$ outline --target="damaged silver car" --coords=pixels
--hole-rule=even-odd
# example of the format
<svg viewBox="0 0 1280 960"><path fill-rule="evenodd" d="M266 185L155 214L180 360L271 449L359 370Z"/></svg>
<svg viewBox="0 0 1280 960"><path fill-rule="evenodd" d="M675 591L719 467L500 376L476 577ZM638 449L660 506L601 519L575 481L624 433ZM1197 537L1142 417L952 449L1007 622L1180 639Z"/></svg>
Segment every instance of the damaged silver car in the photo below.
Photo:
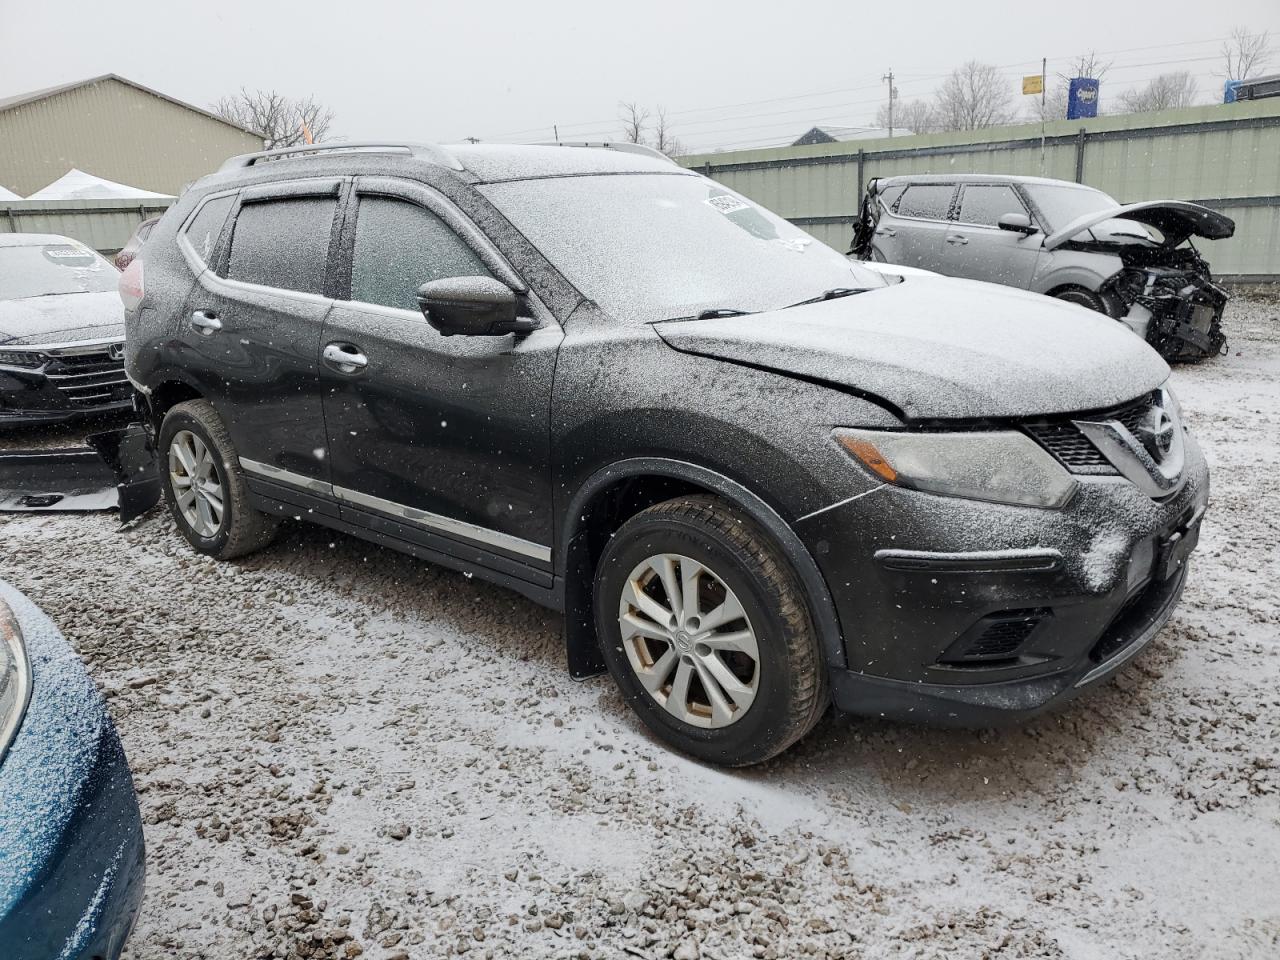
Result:
<svg viewBox="0 0 1280 960"><path fill-rule="evenodd" d="M1163 200L1122 205L1100 190L1069 182L1037 177L974 175L914 175L870 180L862 201L850 254L856 258L921 268L952 276L1010 285L1073 302L1123 321L1170 361L1195 361L1218 355L1227 345L1220 321L1229 295L1212 277L1209 265L1191 242L1191 238L1222 239L1232 236L1235 222L1216 211L1187 201Z"/></svg>

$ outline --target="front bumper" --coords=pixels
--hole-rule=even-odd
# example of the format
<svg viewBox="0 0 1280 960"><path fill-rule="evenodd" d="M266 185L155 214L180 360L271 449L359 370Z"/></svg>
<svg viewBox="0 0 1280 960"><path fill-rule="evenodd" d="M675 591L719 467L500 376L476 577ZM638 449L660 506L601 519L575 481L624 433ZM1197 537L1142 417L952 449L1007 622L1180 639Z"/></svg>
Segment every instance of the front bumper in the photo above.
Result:
<svg viewBox="0 0 1280 960"><path fill-rule="evenodd" d="M144 882L144 844L137 801L123 749L103 703L73 651L46 616L16 591L0 582L0 597L12 608L25 639L33 675L32 696L21 728L0 766L0 951L7 960L117 960L141 905Z"/></svg>
<svg viewBox="0 0 1280 960"><path fill-rule="evenodd" d="M111 356L113 349L118 351L124 341L105 341L39 348L38 354L44 361L37 367L0 365L0 426L23 424L54 424L86 417L129 410L132 406L132 390L124 374L123 355Z"/></svg>
<svg viewBox="0 0 1280 960"><path fill-rule="evenodd" d="M1199 447L1186 435L1186 482L1177 493L1157 502L1120 477L1083 477L1075 498L1062 510L1041 510L940 497L889 486L797 525L831 585L846 644L846 664L830 671L835 705L846 712L961 726L984 726L1025 719L1072 697L1109 676L1153 638L1172 613L1186 577L1186 559L1208 499L1208 473Z"/></svg>

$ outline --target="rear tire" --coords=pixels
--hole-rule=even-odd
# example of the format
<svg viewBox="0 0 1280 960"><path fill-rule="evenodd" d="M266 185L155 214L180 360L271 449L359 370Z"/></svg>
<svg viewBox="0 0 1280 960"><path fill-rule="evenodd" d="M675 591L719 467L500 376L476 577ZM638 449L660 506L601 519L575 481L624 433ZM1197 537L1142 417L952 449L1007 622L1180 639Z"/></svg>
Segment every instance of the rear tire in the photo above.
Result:
<svg viewBox="0 0 1280 960"><path fill-rule="evenodd" d="M159 432L158 451L164 497L181 533L197 551L225 560L251 553L269 544L278 530L278 521L251 507L246 480L225 424L210 402L200 399L177 404L166 413Z"/></svg>
<svg viewBox="0 0 1280 960"><path fill-rule="evenodd" d="M700 495L677 498L652 506L628 520L611 538L597 567L594 596L597 632L606 663L628 704L657 736L676 749L703 760L733 767L763 762L783 751L809 732L828 706L825 664L801 586L786 559L759 526L717 497Z"/></svg>

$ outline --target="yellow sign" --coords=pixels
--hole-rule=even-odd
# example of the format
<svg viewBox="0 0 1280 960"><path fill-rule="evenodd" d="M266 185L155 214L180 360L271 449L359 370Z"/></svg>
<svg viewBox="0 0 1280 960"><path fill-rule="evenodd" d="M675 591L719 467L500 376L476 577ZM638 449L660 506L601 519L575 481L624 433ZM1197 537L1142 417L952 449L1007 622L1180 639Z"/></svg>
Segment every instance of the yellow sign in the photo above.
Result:
<svg viewBox="0 0 1280 960"><path fill-rule="evenodd" d="M1024 76L1022 80L1022 94L1027 95L1034 94L1038 95L1043 93L1043 79L1042 75L1034 75L1030 76Z"/></svg>

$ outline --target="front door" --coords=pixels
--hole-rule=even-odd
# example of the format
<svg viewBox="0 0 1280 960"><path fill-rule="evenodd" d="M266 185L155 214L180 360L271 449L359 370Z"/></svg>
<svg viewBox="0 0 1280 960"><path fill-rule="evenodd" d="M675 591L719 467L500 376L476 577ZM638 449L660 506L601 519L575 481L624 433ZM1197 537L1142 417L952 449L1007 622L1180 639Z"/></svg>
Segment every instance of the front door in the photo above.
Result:
<svg viewBox="0 0 1280 960"><path fill-rule="evenodd" d="M318 362L322 323L333 302L324 295L340 183L330 179L247 189L241 196L230 231L229 249L219 255L217 263L202 272L188 299L176 333L178 362L222 416L245 469L260 475L288 471L296 484L304 479L327 482L326 441L321 404Z"/></svg>
<svg viewBox="0 0 1280 960"><path fill-rule="evenodd" d="M970 184L963 185L953 222L945 232L940 273L1023 288L1030 287L1041 252L1043 233L1028 234L1000 229L998 223L1001 216L1012 213L1030 216L1015 190L1008 184Z"/></svg>
<svg viewBox="0 0 1280 960"><path fill-rule="evenodd" d="M493 565L496 556L548 569L552 534L549 424L552 377L562 333L554 318L530 295L522 296L523 309L543 324L530 335L444 337L425 321L415 301L419 285L430 280L460 276L493 276L520 290L523 286L512 269L459 211L435 192L418 184L379 178L359 178L344 229L343 249L350 250L347 298L337 302L324 323L321 372L332 481L345 517L371 528Z"/></svg>

